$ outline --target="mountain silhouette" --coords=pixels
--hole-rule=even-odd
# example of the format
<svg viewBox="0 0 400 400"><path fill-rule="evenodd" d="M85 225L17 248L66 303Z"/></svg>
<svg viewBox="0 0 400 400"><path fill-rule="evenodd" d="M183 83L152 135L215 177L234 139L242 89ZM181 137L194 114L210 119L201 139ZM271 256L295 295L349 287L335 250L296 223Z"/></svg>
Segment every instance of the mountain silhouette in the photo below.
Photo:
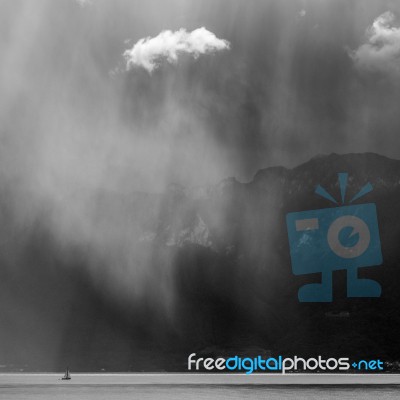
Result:
<svg viewBox="0 0 400 400"><path fill-rule="evenodd" d="M246 349L257 348L271 354L360 358L373 357L392 361L400 358L399 334L400 276L400 161L371 153L338 155L334 154L318 156L295 168L274 167L259 170L250 182L242 183L231 177L213 186L188 188L171 184L163 194L135 193L131 194L101 193L93 207L93 215L107 215L102 223L129 226L131 245L137 254L147 254L149 282L157 280L159 286L149 283L144 294L128 305L107 289L107 279L94 276L87 264L94 262L87 249L75 244L61 247L43 219L38 217L27 230L16 227L16 220L5 211L11 207L6 194L1 199L3 237L8 237L6 249L0 256L5 267L1 270L0 289L0 314L4 328L1 332L0 358L10 371L24 365L26 370L50 370L73 364L75 370L103 370L123 371L157 370L186 371L187 354L246 354ZM348 298L346 294L346 271L336 271L333 275L333 301L329 303L300 303L296 294L303 284L320 282L320 274L296 276L292 272L285 218L287 213L332 207L337 205L315 194L316 185L321 185L338 201L341 197L337 173L349 173L345 204L369 181L374 189L353 204L376 203L383 259L382 265L359 269L359 276L376 280L383 287L380 298ZM165 298L161 296L164 279L168 282L170 307L166 313ZM131 217L119 220L120 210Z"/></svg>

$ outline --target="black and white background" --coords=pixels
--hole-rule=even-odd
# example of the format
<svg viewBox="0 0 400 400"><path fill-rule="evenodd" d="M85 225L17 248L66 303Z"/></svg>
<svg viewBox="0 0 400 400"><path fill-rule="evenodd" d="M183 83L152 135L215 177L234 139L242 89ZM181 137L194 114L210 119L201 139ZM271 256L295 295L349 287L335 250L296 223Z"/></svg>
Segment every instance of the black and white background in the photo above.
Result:
<svg viewBox="0 0 400 400"><path fill-rule="evenodd" d="M0 0L0 368L4 371L56 371L69 365L76 371L186 371L187 354L270 354L375 357L394 362L400 358L400 269L400 2L383 0L144 0L37 0ZM330 206L313 193L317 183L338 196L337 172L348 172L351 179L348 192L353 195L369 180L375 188L363 201L377 203L384 265L360 270L360 276L374 278L383 286L381 299L346 299L346 272L334 273L334 302L326 304L302 304L297 301L297 290L303 283L318 282L319 275L300 277L292 275L285 221L285 213Z"/></svg>

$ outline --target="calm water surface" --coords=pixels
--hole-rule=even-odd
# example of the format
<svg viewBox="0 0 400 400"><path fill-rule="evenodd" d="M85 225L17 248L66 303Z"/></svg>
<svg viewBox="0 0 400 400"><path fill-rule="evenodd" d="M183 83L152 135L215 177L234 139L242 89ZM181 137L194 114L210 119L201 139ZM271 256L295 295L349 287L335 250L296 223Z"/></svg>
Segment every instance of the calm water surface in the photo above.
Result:
<svg viewBox="0 0 400 400"><path fill-rule="evenodd" d="M40 400L76 399L83 400L102 399L106 400L123 399L178 399L195 399L268 399L275 400L296 399L300 400L319 399L351 400L356 399L370 400L375 399L383 400L400 398L400 386L322 386L247 386L192 385L95 385L77 385L73 386L63 385L56 386L44 385L23 385L19 386L11 385L9 386L0 386L0 399L8 400L17 399Z"/></svg>

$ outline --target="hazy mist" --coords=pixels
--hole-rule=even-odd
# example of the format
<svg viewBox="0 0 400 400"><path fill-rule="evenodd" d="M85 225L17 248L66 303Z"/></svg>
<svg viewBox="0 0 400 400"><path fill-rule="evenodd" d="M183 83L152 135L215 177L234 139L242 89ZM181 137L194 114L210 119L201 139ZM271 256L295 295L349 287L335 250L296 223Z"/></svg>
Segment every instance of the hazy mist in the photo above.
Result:
<svg viewBox="0 0 400 400"><path fill-rule="evenodd" d="M140 216L131 216L127 205L110 200L113 196L163 192L172 183L189 187L215 185L223 179L234 176L240 181L249 181L259 169L278 165L293 167L321 153L375 152L393 158L400 158L399 75L400 36L399 31L400 3L394 1L336 0L269 1L251 0L84 1L64 0L2 0L0 6L0 187L10 206L7 213L12 229L4 234L3 243L7 243L10 232L31 231L39 223L52 233L52 238L67 259L72 247L83 253L93 280L110 289L112 295L131 300L150 292L173 315L172 256L150 247L139 252L132 238L139 240L144 224ZM141 39L162 37L161 32L195 32L203 26L217 47L204 47L204 51L180 50L169 60L163 49L151 50L157 56L155 68L150 54L146 64L129 63L129 56ZM164 270L154 270L149 267L156 257L164 260ZM9 260L18 260L19 248L8 248ZM215 221L227 219L223 206ZM160 204L152 204L156 220ZM11 270L19 261L11 262L5 267ZM279 192L268 201L279 202ZM143 49L136 47L135 56L142 54Z"/></svg>

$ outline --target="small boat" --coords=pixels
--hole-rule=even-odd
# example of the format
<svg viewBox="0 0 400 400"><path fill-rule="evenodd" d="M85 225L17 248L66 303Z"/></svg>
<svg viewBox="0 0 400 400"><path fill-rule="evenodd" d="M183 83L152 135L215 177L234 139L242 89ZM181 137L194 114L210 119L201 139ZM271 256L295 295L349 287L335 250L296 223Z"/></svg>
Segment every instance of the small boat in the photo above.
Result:
<svg viewBox="0 0 400 400"><path fill-rule="evenodd" d="M63 380L70 380L71 378L69 371L69 367L67 367L66 370L64 377L60 378Z"/></svg>

